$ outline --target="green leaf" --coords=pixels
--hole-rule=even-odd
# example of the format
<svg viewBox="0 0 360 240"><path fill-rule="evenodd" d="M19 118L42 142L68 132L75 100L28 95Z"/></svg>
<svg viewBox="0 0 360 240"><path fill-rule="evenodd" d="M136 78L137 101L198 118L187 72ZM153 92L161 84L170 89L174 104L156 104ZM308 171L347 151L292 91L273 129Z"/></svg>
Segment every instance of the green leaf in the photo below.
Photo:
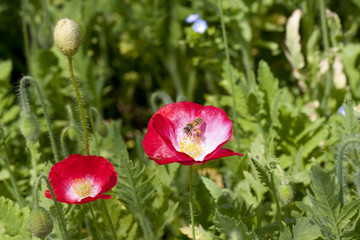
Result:
<svg viewBox="0 0 360 240"><path fill-rule="evenodd" d="M216 228L220 233L224 233L226 236L234 238L234 236L238 236L238 237L234 239L252 240L258 239L255 233L249 233L247 228L243 223L239 222L238 222L234 219L220 213L216 210L215 213L214 219L214 223Z"/></svg>
<svg viewBox="0 0 360 240"><path fill-rule="evenodd" d="M258 173L258 175L261 180L265 185L271 189L272 189L272 185L271 182L270 177L267 173L266 169L257 161L253 159L251 159L253 164L254 164L255 168Z"/></svg>
<svg viewBox="0 0 360 240"><path fill-rule="evenodd" d="M354 106L354 102L350 100L346 100L343 105L344 106L345 116L342 116L343 124L345 129L347 133L348 134L352 135L357 133L358 131L358 122L355 116L353 108Z"/></svg>
<svg viewBox="0 0 360 240"><path fill-rule="evenodd" d="M222 192L221 188L214 182L210 179L205 177L201 177L202 180L205 186L208 190L215 201L221 196Z"/></svg>
<svg viewBox="0 0 360 240"><path fill-rule="evenodd" d="M290 230L289 227L287 227L280 233L279 240L290 240L292 239L292 235Z"/></svg>
<svg viewBox="0 0 360 240"><path fill-rule="evenodd" d="M360 205L360 199L357 199L344 206L341 210L341 211L338 217L337 218L337 222L339 226L340 229L345 229L349 223L352 217L358 212Z"/></svg>
<svg viewBox="0 0 360 240"><path fill-rule="evenodd" d="M0 62L0 82L4 81L8 81L8 80L10 77L11 72L13 68L13 65L11 60L8 60Z"/></svg>
<svg viewBox="0 0 360 240"><path fill-rule="evenodd" d="M122 202L136 217L146 239L155 239L154 233L151 226L151 223L145 214L146 206L151 206L151 197L154 190L152 186L151 181L156 173L150 177L145 174L145 166L142 167L138 164L134 164L129 158L125 143L120 134L120 130L116 123L113 126L114 142L114 146L118 146L115 151L116 157L119 161L119 167L117 170L119 181L117 185L117 195Z"/></svg>
<svg viewBox="0 0 360 240"><path fill-rule="evenodd" d="M30 211L28 207L20 209L18 204L14 204L11 200L4 198L6 197L0 196L0 207L1 211L0 218L0 226L2 226L3 230L0 229L0 239L31 239L32 235L29 230L29 219Z"/></svg>
<svg viewBox="0 0 360 240"><path fill-rule="evenodd" d="M309 156L309 155L313 150L319 146L319 144L321 141L326 139L328 135L328 133L327 129L322 129L319 131L303 145L302 153L302 157L305 158Z"/></svg>
<svg viewBox="0 0 360 240"><path fill-rule="evenodd" d="M259 133L251 144L249 156L251 157L249 158L257 159L255 160L262 162L260 163L265 163L265 146L263 136L260 134Z"/></svg>
<svg viewBox="0 0 360 240"><path fill-rule="evenodd" d="M269 108L272 106L275 98L274 98L278 91L278 86L279 82L277 78L275 78L268 65L265 61L261 60L259 64L258 70L258 74L259 88L265 93L267 100L267 101Z"/></svg>
<svg viewBox="0 0 360 240"><path fill-rule="evenodd" d="M255 207L261 202L262 198L263 195L267 192L268 188L264 186L261 182L256 180L253 175L246 171L243 172L245 178L247 182L255 193L256 193L256 199L257 199ZM245 194L250 194L250 196L252 196L251 191Z"/></svg>
<svg viewBox="0 0 360 240"><path fill-rule="evenodd" d="M211 234L204 229L203 228L202 226L195 226L196 239L207 240L212 240L213 238ZM183 234L187 236L188 238L193 239L192 236L192 228L190 227L182 227L180 230Z"/></svg>
<svg viewBox="0 0 360 240"><path fill-rule="evenodd" d="M293 239L300 240L312 240L322 236L320 229L317 225L313 223L310 217L301 217L303 218L298 218L296 219L296 223L293 228L293 235L294 233Z"/></svg>
<svg viewBox="0 0 360 240"><path fill-rule="evenodd" d="M335 182L334 178L328 173L327 173L318 167L313 167L311 170L311 182L312 180L311 188L314 194L308 194L312 204L311 207L303 203L296 202L298 207L310 214L315 223L319 226L321 230L327 239L341 239L344 232L351 228L355 223L350 221L353 216L359 212L360 200L355 200L344 206L342 206L338 195L338 186ZM300 235L301 229L313 229L308 226L302 226L298 225L298 231ZM302 225L306 224L306 222L300 224Z"/></svg>
<svg viewBox="0 0 360 240"><path fill-rule="evenodd" d="M260 103L260 98L256 93L256 92L252 90L252 92L251 90L247 96L247 101L246 103L248 111L251 115L256 116L259 114L261 106Z"/></svg>
<svg viewBox="0 0 360 240"><path fill-rule="evenodd" d="M356 98L360 98L360 91L356 90L360 88L360 72L358 68L358 63L357 63L359 55L360 55L360 44L358 43L348 43L342 48L341 57L341 59L344 65L344 69L349 81L351 91Z"/></svg>
<svg viewBox="0 0 360 240"><path fill-rule="evenodd" d="M324 118L318 118L313 122L309 124L307 124L305 128L301 132L301 133L296 136L295 141L296 142L298 142L307 135L309 134L309 135L313 132L317 131L320 127L322 127L326 119Z"/></svg>

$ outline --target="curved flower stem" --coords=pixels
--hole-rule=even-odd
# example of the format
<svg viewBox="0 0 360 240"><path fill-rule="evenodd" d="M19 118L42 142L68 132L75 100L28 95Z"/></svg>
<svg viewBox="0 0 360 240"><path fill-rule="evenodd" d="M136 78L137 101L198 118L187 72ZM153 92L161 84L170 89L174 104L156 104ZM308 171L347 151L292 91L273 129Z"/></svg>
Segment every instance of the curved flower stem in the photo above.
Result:
<svg viewBox="0 0 360 240"><path fill-rule="evenodd" d="M78 134L79 134L79 130L76 127L72 126L68 126L64 128L61 133L60 138L61 147L63 151L63 153L65 157L69 155L69 154L66 148L65 141L65 137L68 132L72 129L74 131ZM78 141L79 137L79 136L77 135L76 137Z"/></svg>
<svg viewBox="0 0 360 240"><path fill-rule="evenodd" d="M97 223L94 212L93 211L92 205L89 201L88 205L92 216L94 223L95 228L94 226L94 228L96 236L94 236L94 239L100 239L100 237L98 229Z"/></svg>
<svg viewBox="0 0 360 240"><path fill-rule="evenodd" d="M283 169L278 165L276 165L277 168L280 173L282 182L282 184L286 184L286 179Z"/></svg>
<svg viewBox="0 0 360 240"><path fill-rule="evenodd" d="M13 173L10 167L10 163L9 159L5 145L5 137L4 132L0 124L0 141L4 156L3 158L4 160L4 164L10 176L10 180L14 190L15 197L21 209L22 208L24 207L24 200L21 195L19 189L17 185L17 182Z"/></svg>
<svg viewBox="0 0 360 240"><path fill-rule="evenodd" d="M159 90L152 93L150 99L150 105L153 111L155 112L160 108L158 104L155 102L159 99L161 99L165 105L168 104L173 103L173 101L168 93L167 93L163 90Z"/></svg>
<svg viewBox="0 0 360 240"><path fill-rule="evenodd" d="M36 181L37 173L36 167L37 165L37 160L35 156L36 152L36 149L34 147L34 143L30 141L26 141L27 148L28 148L30 152L31 163L33 170L33 171L32 175L34 183Z"/></svg>
<svg viewBox="0 0 360 240"><path fill-rule="evenodd" d="M195 226L194 217L192 201L192 194L193 196L192 187L192 181L193 183L192 174L193 176L192 172L193 168L192 170L192 165L190 165L190 169L189 172L190 176L189 183L189 202L191 218L192 232L192 238L193 240L197 239L195 237Z"/></svg>
<svg viewBox="0 0 360 240"><path fill-rule="evenodd" d="M277 211L276 209L277 218L280 219L281 217L281 211L280 204L276 189L274 181L274 174L272 173L270 174L271 192L273 193L276 205Z"/></svg>
<svg viewBox="0 0 360 240"><path fill-rule="evenodd" d="M81 119L83 131L84 140L85 150L86 155L89 155L89 151L88 134L87 128L85 111L83 105L80 92L76 81L74 76L72 62L72 57L68 57L68 61L69 69L70 76L74 90L75 90L76 96L78 103Z"/></svg>
<svg viewBox="0 0 360 240"><path fill-rule="evenodd" d="M66 229L65 221L62 215L57 201L53 190L50 183L48 179L45 175L40 175L36 181L35 184L33 195L34 202L34 206L38 206L38 193L39 185L41 181L41 179L44 179L52 196L53 202L54 200L54 205L56 210L62 231L61 230L62 237L63 239L70 240L69 234Z"/></svg>
<svg viewBox="0 0 360 240"><path fill-rule="evenodd" d="M240 148L238 139L239 140L238 136L239 136L237 120L236 107L236 102L234 93L235 85L234 87L234 82L232 76L230 61L229 51L228 47L227 36L225 25L223 17L222 2L222 0L219 0L219 5L221 22L223 39L225 48L226 59L227 67L227 74L231 84L231 91L233 105L232 110L233 119L235 131L235 135L238 149Z"/></svg>
<svg viewBox="0 0 360 240"><path fill-rule="evenodd" d="M110 226L110 228L112 235L113 239L118 239L116 233L113 223L110 216L109 212L107 208L106 203L103 199L100 200L101 204L104 210L104 214L107 221ZM92 109L97 115L97 119L99 120L100 117L98 112L96 108L92 107L91 107L89 112L91 128L92 129L94 130L95 128L94 122L92 114ZM96 134L94 132L94 136L96 148L96 155L97 155L101 154L99 153L98 142Z"/></svg>
<svg viewBox="0 0 360 240"><path fill-rule="evenodd" d="M344 189L343 170L343 153L347 145L354 143L360 143L360 139L358 138L353 137L345 140L340 147L338 153L337 167L336 169L339 187L339 197L342 207L344 204Z"/></svg>
<svg viewBox="0 0 360 240"><path fill-rule="evenodd" d="M29 81L34 84L36 91L40 100L40 101L43 111L44 116L47 124L48 132L50 139L52 151L54 156L54 161L52 158L51 161L53 164L59 161L59 159L57 149L55 143L54 136L51 127L51 123L49 119L48 113L47 113L45 105L40 88L39 87L36 80L33 78L29 76L24 76L20 81L20 90L21 94L26 94L24 85L26 81ZM26 95L22 96L20 97L23 98L26 96Z"/></svg>

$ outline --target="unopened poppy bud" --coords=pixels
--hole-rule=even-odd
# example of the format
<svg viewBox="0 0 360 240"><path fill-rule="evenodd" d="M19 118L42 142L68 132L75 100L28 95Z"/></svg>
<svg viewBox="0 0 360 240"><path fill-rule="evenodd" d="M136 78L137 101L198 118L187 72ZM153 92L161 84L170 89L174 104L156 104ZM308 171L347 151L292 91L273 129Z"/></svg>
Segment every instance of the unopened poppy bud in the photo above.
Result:
<svg viewBox="0 0 360 240"><path fill-rule="evenodd" d="M103 138L107 137L108 133L108 131L107 126L103 123L102 122L98 124L97 125L96 129L100 136L105 137Z"/></svg>
<svg viewBox="0 0 360 240"><path fill-rule="evenodd" d="M293 196L293 192L291 186L288 184L284 184L279 186L278 192L280 200L282 201L284 205L288 205L292 200Z"/></svg>
<svg viewBox="0 0 360 240"><path fill-rule="evenodd" d="M42 239L52 232L53 228L53 221L49 213L42 207L35 207L31 212L29 220L30 231L31 231L33 235L37 237Z"/></svg>
<svg viewBox="0 0 360 240"><path fill-rule="evenodd" d="M40 131L39 123L37 119L33 114L29 113L26 113L21 116L20 125L20 129L22 134L27 140L35 142L39 139Z"/></svg>
<svg viewBox="0 0 360 240"><path fill-rule="evenodd" d="M54 34L54 40L55 44L60 51L65 55L70 57L72 56L77 52L82 40L81 31L79 26L75 21L65 18L58 21L55 27Z"/></svg>

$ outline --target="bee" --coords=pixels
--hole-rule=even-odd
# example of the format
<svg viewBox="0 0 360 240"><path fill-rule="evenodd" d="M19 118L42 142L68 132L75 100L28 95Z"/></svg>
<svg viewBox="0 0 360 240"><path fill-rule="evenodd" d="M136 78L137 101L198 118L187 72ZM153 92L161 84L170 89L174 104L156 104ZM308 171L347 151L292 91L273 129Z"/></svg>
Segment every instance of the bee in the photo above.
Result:
<svg viewBox="0 0 360 240"><path fill-rule="evenodd" d="M184 133L188 135L186 136L191 136L193 131L194 131L196 127L198 127L202 124L203 120L202 118L196 118L196 119L192 121L189 123L187 123L184 129ZM199 136L201 131L198 128L197 131L197 132Z"/></svg>

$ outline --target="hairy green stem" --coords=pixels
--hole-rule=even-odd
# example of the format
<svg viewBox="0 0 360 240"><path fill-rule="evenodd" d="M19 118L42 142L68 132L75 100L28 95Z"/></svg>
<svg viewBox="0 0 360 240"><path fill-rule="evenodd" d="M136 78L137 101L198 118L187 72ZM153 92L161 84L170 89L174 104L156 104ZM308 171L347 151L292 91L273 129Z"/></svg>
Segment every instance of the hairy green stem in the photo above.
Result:
<svg viewBox="0 0 360 240"><path fill-rule="evenodd" d="M60 224L62 230L60 231L63 239L70 240L70 236L66 228L65 221L62 214L60 210L60 208L55 196L54 192L48 179L45 175L40 175L37 179L35 183L34 191L33 196L34 202L34 206L39 206L38 203L38 195L39 185L42 179L44 179L46 182L47 186L50 191L54 204L58 217Z"/></svg>
<svg viewBox="0 0 360 240"><path fill-rule="evenodd" d="M4 131L0 124L0 141L4 156L3 158L5 167L7 170L10 176L10 180L13 188L15 197L20 207L23 208L24 206L24 200L20 193L19 188L18 188L16 179L13 172L12 172L8 155L5 144L5 136Z"/></svg>
<svg viewBox="0 0 360 240"><path fill-rule="evenodd" d="M286 179L283 169L278 165L276 165L276 166L280 173L282 180L282 184L286 184Z"/></svg>
<svg viewBox="0 0 360 240"><path fill-rule="evenodd" d="M171 98L168 93L167 93L163 90L158 90L151 94L150 100L150 104L153 111L156 112L159 108L159 107L156 103L157 99L161 99L162 100L164 104L168 104L173 102Z"/></svg>
<svg viewBox="0 0 360 240"><path fill-rule="evenodd" d="M271 188L273 189L271 189L274 196L275 201L277 209L276 214L277 212L277 219L280 219L281 217L281 210L278 195L277 197L277 193L274 181L274 176L272 172L270 175L270 181L272 186Z"/></svg>
<svg viewBox="0 0 360 240"><path fill-rule="evenodd" d="M114 226L112 221L107 207L106 204L105 200L101 199L101 201L100 201L103 208L104 208L104 213L106 214L104 214L107 221L110 226L110 228L112 235L113 239L118 239L116 233Z"/></svg>
<svg viewBox="0 0 360 240"><path fill-rule="evenodd" d="M85 147L85 151L86 155L89 155L89 151L88 134L87 128L85 111L83 105L80 92L76 81L75 78L73 71L72 61L72 57L69 56L68 59L69 70L70 76L74 90L75 90L77 100L79 108L81 119L83 131L84 143Z"/></svg>
<svg viewBox="0 0 360 240"><path fill-rule="evenodd" d="M189 170L189 202L191 218L192 232L192 239L194 240L196 239L195 230L195 223L193 209L192 199L193 191L192 187L193 181L193 179L192 174L193 176L192 169L193 171L192 165L190 165Z"/></svg>
<svg viewBox="0 0 360 240"><path fill-rule="evenodd" d="M238 139L239 134L238 129L236 107L236 103L234 91L235 88L234 83L232 76L230 61L229 49L228 48L227 35L224 21L223 16L222 4L222 0L219 0L219 5L221 22L223 39L225 48L226 59L227 67L227 74L229 78L231 85L231 91L233 105L232 110L233 119L235 131L235 135L238 149L238 151L240 147L239 142L239 137Z"/></svg>
<svg viewBox="0 0 360 240"><path fill-rule="evenodd" d="M36 165L37 167L37 161L35 157L35 153L36 149L34 149L34 143L31 141L26 141L26 144L30 152L31 163L33 171L32 176L34 181L36 180L37 174Z"/></svg>
<svg viewBox="0 0 360 240"><path fill-rule="evenodd" d="M354 138L349 138L344 141L340 147L338 151L337 167L336 171L338 180L339 188L339 197L342 207L344 204L344 189L343 170L343 159L344 151L347 145L355 143L360 143L360 139L358 138L352 137Z"/></svg>
<svg viewBox="0 0 360 240"><path fill-rule="evenodd" d="M325 56L327 60L330 61L330 45L328 30L328 28L326 20L326 11L325 0L319 0L320 14L321 27L323 44ZM331 75L332 77L331 71L327 71L326 76L325 88L323 97L321 103L321 109L324 110L326 106L325 106L328 100L331 88ZM330 65L330 63L329 61L329 65Z"/></svg>
<svg viewBox="0 0 360 240"><path fill-rule="evenodd" d="M24 76L20 81L20 90L21 94L26 94L24 85L26 81L30 81L30 83L34 84L36 91L40 100L41 106L43 110L44 117L46 121L48 130L48 132L51 144L52 151L54 158L55 159L51 159L51 161L53 164L59 161L58 153L57 150L54 138L53 132L51 128L51 124L48 113L47 112L42 94L40 89L35 79L29 76ZM24 95L20 97L25 99L26 95Z"/></svg>
<svg viewBox="0 0 360 240"><path fill-rule="evenodd" d="M79 133L78 129L74 126L68 126L64 128L61 133L60 138L61 147L63 151L63 155L66 157L70 154L69 153L67 150L65 143L65 137L66 135L71 129L77 132L78 133ZM78 139L78 136L77 137Z"/></svg>
<svg viewBox="0 0 360 240"><path fill-rule="evenodd" d="M116 233L114 226L114 225L110 216L106 203L102 198L100 201L102 206L104 210L103 213L104 211L105 218L110 227L111 232L113 240L114 239L118 239ZM92 107L90 107L89 115L90 117L91 129L95 130L94 118L93 120L92 111L93 111L97 114L97 118L98 122L100 120L100 116L99 113L96 108ZM96 155L97 155L101 154L99 152L98 141L97 137L95 133L93 133L95 141L96 149Z"/></svg>

